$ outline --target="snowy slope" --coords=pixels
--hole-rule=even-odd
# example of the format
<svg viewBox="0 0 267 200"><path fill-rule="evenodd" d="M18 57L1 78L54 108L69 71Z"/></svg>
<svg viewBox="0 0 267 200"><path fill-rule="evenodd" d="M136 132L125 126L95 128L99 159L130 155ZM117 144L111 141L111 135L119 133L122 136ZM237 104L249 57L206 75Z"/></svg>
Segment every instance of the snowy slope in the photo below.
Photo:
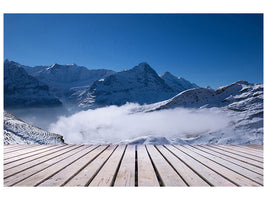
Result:
<svg viewBox="0 0 267 200"><path fill-rule="evenodd" d="M6 111L4 111L4 144L64 144L64 141L62 136L57 134L51 133L50 133L39 128L31 125L19 119L15 116Z"/></svg>
<svg viewBox="0 0 267 200"><path fill-rule="evenodd" d="M101 108L78 112L71 116L62 118L52 125L50 131L61 133L68 143L97 144L101 143L106 144L206 144L263 144L263 84L251 84L244 81L239 81L235 83L213 90L202 88L198 88L187 90L168 100L148 105L142 105L130 103L120 106L109 106Z"/></svg>
<svg viewBox="0 0 267 200"><path fill-rule="evenodd" d="M160 76L165 82L166 83L173 89L179 93L185 90L192 89L192 88L196 88L200 87L180 77L176 77L169 72L165 72L164 74L160 75Z"/></svg>
<svg viewBox="0 0 267 200"><path fill-rule="evenodd" d="M48 85L52 93L57 97L62 100L69 97L74 91L81 89L85 86L87 87L91 85L93 82L106 77L114 73L114 71L110 70L102 69L90 70L85 67L75 65L77 64L65 65L54 64L49 67L42 66L30 67L24 67L25 70L40 81Z"/></svg>
<svg viewBox="0 0 267 200"><path fill-rule="evenodd" d="M200 110L204 109L215 109L219 116L220 114L227 115L230 120L229 126L223 130L214 132L207 132L203 134L188 138L183 138L179 137L175 138L163 138L170 143L175 144L263 144L263 84L252 84L245 81L239 81L227 86L221 87L215 90L211 90L206 88L197 88L184 91L170 99L165 101L143 106L132 111L135 112L159 112L163 110L173 109L181 107L189 109L196 109ZM144 143L150 143L151 136L141 138ZM139 138L131 140L131 143L140 142ZM156 138L158 143L162 143L162 138Z"/></svg>
<svg viewBox="0 0 267 200"><path fill-rule="evenodd" d="M36 107L43 106L60 106L61 102L50 93L48 86L40 82L35 78L31 76L25 71L21 65L13 61L5 60L4 65L4 103L5 107L25 107L38 106Z"/></svg>
<svg viewBox="0 0 267 200"><path fill-rule="evenodd" d="M178 107L192 107L197 108L205 106L206 107L222 107L227 106L228 109L236 110L241 111L244 109L248 108L251 103L249 103L250 101L257 102L262 105L263 97L263 84L252 84L245 81L239 81L234 83L227 86L221 87L215 90L204 88L200 88L190 89L182 92L170 99L161 103L159 103L152 108L157 110L164 109L168 109ZM247 104L243 102L247 102Z"/></svg>
<svg viewBox="0 0 267 200"><path fill-rule="evenodd" d="M79 99L79 105L84 106L90 105L90 103L94 103L99 106L114 105L122 105L128 102L133 102L142 104L147 103L153 103L167 99L177 94L177 92L167 85L164 80L160 78L156 72L146 63L142 63L129 70L125 70L109 76L102 80L97 81L85 92L77 94L77 99Z"/></svg>

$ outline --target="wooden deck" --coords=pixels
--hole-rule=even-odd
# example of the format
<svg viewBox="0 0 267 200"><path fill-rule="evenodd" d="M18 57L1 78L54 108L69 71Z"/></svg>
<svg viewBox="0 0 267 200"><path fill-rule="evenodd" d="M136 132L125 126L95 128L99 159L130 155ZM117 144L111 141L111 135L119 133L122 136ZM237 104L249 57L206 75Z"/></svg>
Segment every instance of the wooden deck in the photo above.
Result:
<svg viewBox="0 0 267 200"><path fill-rule="evenodd" d="M6 145L4 148L4 186L263 186L263 146L231 145L211 145L207 146L175 145Z"/></svg>

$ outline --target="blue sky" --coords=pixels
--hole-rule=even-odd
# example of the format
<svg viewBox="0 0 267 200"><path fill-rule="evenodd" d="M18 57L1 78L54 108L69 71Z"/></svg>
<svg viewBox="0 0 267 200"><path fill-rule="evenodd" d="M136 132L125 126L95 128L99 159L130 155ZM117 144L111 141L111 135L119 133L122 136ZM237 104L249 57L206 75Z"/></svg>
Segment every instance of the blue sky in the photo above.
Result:
<svg viewBox="0 0 267 200"><path fill-rule="evenodd" d="M42 65L50 65L54 63L65 64L75 63L90 68L104 68L116 70L129 69L141 62L146 62L160 74L168 71L175 75L180 76L201 86L209 85L214 88L232 83L238 80L246 80L253 83L263 83L263 15L259 14L4 14L4 58L16 61L22 64L31 66Z"/></svg>

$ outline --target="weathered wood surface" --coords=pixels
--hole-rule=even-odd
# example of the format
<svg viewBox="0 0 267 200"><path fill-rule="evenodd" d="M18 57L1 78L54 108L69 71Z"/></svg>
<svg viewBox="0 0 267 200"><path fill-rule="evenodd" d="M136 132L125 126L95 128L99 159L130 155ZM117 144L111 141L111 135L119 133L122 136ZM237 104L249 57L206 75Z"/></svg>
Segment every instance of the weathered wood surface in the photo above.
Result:
<svg viewBox="0 0 267 200"><path fill-rule="evenodd" d="M259 145L4 145L4 186L108 186L263 186L263 146Z"/></svg>

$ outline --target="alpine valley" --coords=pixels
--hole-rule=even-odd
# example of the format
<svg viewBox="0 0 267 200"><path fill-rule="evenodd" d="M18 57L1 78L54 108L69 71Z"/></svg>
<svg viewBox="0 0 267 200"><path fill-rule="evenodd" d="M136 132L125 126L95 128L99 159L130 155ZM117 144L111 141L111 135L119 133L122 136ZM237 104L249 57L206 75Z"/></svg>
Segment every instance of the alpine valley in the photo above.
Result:
<svg viewBox="0 0 267 200"><path fill-rule="evenodd" d="M206 129L200 133L193 134L179 133L170 135L166 134L154 135L145 131L137 134L111 141L97 140L105 143L156 144L263 144L263 85L239 81L217 89L203 88L183 78L174 76L169 72L160 75L146 63L141 63L131 69L117 72L106 69L92 69L74 64L66 65L54 64L50 66L39 66L33 67L25 66L13 61L5 60L4 65L4 143L31 143L44 144L75 143L65 133L58 128L63 116L71 122L72 116L77 115L82 112L88 112L113 106L119 108L130 103L134 105L127 111L127 115L144 116L179 109L186 109L192 112L212 111L219 116L221 112L229 120L226 127L218 129ZM81 134L85 135L79 143L98 143L91 137L87 136L91 134L82 129L77 128L76 136ZM34 112L39 109L47 109L58 108L63 112L49 112L47 119L42 119L46 111ZM95 130L95 134L103 126L99 125ZM27 116L29 109L32 113L32 117ZM86 123L95 123L92 121L88 122L84 119ZM50 134L56 130L60 132ZM49 129L49 132L40 129ZM45 125L44 121L50 122Z"/></svg>

